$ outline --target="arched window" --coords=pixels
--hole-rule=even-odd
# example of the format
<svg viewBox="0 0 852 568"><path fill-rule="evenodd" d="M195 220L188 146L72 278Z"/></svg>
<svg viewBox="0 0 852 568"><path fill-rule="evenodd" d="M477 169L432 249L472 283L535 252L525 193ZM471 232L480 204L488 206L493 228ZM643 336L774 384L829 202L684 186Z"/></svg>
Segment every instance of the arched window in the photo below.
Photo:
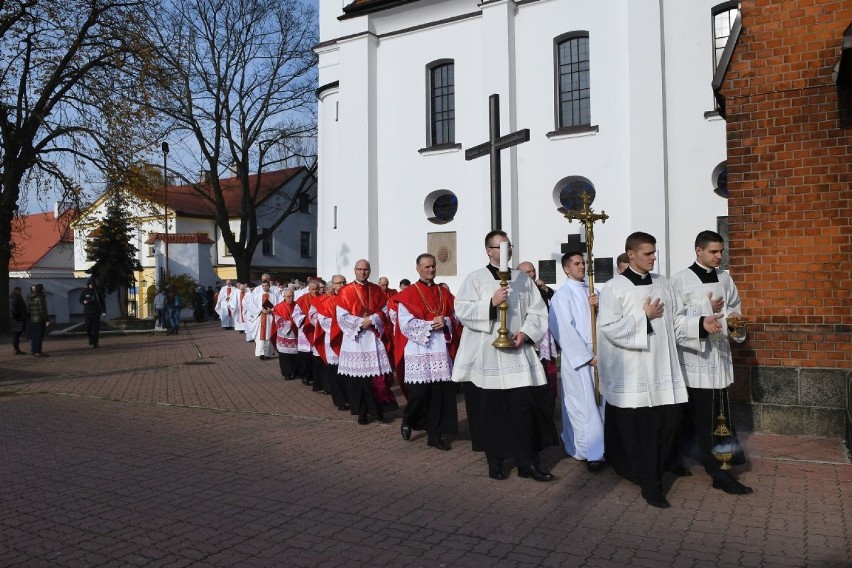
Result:
<svg viewBox="0 0 852 568"><path fill-rule="evenodd" d="M713 7L711 11L712 16L713 32L714 64L714 70L718 66L729 37L732 26L738 14L738 0L728 1Z"/></svg>
<svg viewBox="0 0 852 568"><path fill-rule="evenodd" d="M587 126L591 126L590 101L590 79L589 34L585 30L561 35L555 39L556 112L557 120L557 129Z"/></svg>
<svg viewBox="0 0 852 568"><path fill-rule="evenodd" d="M438 60L428 66L429 90L430 146L440 146L454 144L455 138L454 60Z"/></svg>

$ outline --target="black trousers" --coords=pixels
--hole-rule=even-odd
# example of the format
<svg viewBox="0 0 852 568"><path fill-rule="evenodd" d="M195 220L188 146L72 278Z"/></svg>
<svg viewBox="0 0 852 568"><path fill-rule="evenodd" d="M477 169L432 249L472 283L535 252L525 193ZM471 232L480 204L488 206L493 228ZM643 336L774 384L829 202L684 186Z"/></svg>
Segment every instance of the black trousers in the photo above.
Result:
<svg viewBox="0 0 852 568"><path fill-rule="evenodd" d="M284 379L289 380L294 378L296 354L280 353L279 351L279 364L281 375Z"/></svg>
<svg viewBox="0 0 852 568"><path fill-rule="evenodd" d="M605 458L619 475L641 486L643 490L647 491L654 495L662 495L662 479L664 471L673 469L677 464L677 440L683 412L683 404L676 404L653 407L627 408L616 407L607 403L605 409L604 435L605 439Z"/></svg>
<svg viewBox="0 0 852 568"><path fill-rule="evenodd" d="M312 361L313 357L312 353L299 351L296 355L295 372L295 376L302 379L312 380Z"/></svg>
<svg viewBox="0 0 852 568"><path fill-rule="evenodd" d="M547 385L500 390L494 389L482 389L467 381L464 385L465 402L471 434L473 451L484 452L489 460L510 457L528 465L536 459L538 453L549 446L560 444L553 418L553 411Z"/></svg>
<svg viewBox="0 0 852 568"><path fill-rule="evenodd" d="M361 418L366 418L368 413L376 417L384 416L376 401L373 393L372 384L373 377L357 377L347 376L347 380L349 388L349 393L350 409L352 414L356 414Z"/></svg>
<svg viewBox="0 0 852 568"><path fill-rule="evenodd" d="M84 315L85 326L88 339L90 345L97 346L99 341L100 313L92 313L86 312Z"/></svg>
<svg viewBox="0 0 852 568"><path fill-rule="evenodd" d="M326 365L320 356L311 354L311 378L313 382L312 390L316 392L323 391L329 391L326 381Z"/></svg>
<svg viewBox="0 0 852 568"><path fill-rule="evenodd" d="M414 430L425 430L429 434L457 434L458 428L457 407L456 402L455 383L449 381L430 383L407 383L408 399L403 414L403 423L408 425Z"/></svg>
<svg viewBox="0 0 852 568"><path fill-rule="evenodd" d="M327 364L325 367L325 373L326 384L331 393L333 402L338 408L343 407L349 404L348 390L344 376L338 374L338 364Z"/></svg>

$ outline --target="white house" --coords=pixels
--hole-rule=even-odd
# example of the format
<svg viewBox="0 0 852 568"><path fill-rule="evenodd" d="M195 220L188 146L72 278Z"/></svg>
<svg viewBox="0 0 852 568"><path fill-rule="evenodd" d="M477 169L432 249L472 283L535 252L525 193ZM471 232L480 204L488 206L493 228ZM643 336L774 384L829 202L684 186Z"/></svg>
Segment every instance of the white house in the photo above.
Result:
<svg viewBox="0 0 852 568"><path fill-rule="evenodd" d="M464 152L489 140L489 95L499 94L501 135L529 128L530 140L502 151L502 225L514 244L514 262L533 261L548 280L561 283L565 277L555 264L565 248L575 246L581 228L556 211L584 190L594 191L593 209L609 214L608 222L596 226L594 250L598 259L612 259L623 251L625 236L640 229L658 237L658 271L667 275L694 261L693 239L700 230L724 228L727 214L725 124L716 111L711 84L718 54L724 46L738 3L711 0L357 0L324 0L320 4L319 85L319 273L350 273L357 258L370 258L375 276L386 275L393 281L414 277L414 257L427 249L438 254L440 279L457 288L465 274L486 263L482 239L491 228L489 156L467 161Z"/></svg>
<svg viewBox="0 0 852 568"><path fill-rule="evenodd" d="M75 277L73 257L73 234L70 225L74 217L74 211L65 210L58 203L53 212L26 215L14 220L12 228L12 255L10 261L10 288L21 287L24 298L29 294L31 286L38 283L43 284L47 301L48 312L52 322L62 324L70 322L75 316L82 317L83 307L79 302L80 293L86 286L87 276ZM114 316L118 306L113 306L108 315ZM111 304L107 304L107 309L111 309Z"/></svg>
<svg viewBox="0 0 852 568"><path fill-rule="evenodd" d="M188 274L205 287L227 279L236 279L236 267L214 220L212 207L191 185L165 187L165 200L162 195L151 197L130 196L127 201L128 215L133 221L134 233L132 239L138 251L138 259L143 269L137 275L137 282L143 290L164 280L167 260L170 275ZM305 177L311 175L306 168L291 168L263 173L259 187L257 212L258 228L265 236L252 261L252 275L269 272L280 278L304 277L316 273L315 233L316 227L315 181L310 181L308 196L297 203L297 210L274 230L269 230L282 211L288 207ZM80 275L93 264L86 255L86 244L105 216L107 208L107 198L103 195L74 221L74 268ZM238 179L233 177L221 180L225 203L231 217L230 226L239 237L241 211ZM146 307L141 305L140 316L147 316ZM136 291L130 293L130 302L135 301ZM254 184L255 176L249 176L249 183Z"/></svg>

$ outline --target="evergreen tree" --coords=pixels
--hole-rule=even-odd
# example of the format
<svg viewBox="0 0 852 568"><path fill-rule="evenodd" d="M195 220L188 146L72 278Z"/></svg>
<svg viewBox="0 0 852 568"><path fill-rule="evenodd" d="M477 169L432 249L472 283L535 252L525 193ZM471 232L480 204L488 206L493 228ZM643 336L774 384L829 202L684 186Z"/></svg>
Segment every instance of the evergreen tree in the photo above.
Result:
<svg viewBox="0 0 852 568"><path fill-rule="evenodd" d="M107 294L117 291L120 312L122 317L126 317L126 290L135 283L135 271L141 270L141 266L137 258L138 250L131 242L132 228L128 219L123 192L114 187L108 198L106 216L85 249L89 260L95 262L87 271L95 280L95 287Z"/></svg>

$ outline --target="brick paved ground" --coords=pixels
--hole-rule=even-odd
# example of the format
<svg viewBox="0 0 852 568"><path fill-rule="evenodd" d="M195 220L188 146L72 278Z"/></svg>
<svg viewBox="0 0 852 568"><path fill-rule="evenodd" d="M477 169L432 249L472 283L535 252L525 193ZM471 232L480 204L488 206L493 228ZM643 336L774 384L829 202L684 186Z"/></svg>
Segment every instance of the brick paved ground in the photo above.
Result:
<svg viewBox="0 0 852 568"><path fill-rule="evenodd" d="M755 489L754 495L738 498L713 490L703 473L676 482L668 495L673 507L663 511L647 507L636 488L608 471L594 476L555 448L544 456L559 480L548 485L518 478L514 471L504 483L487 479L483 457L469 451L469 441L457 438L450 453L427 448L420 433L410 443L400 440L398 411L389 425L357 426L353 418L332 408L329 398L296 383L280 381L276 362L255 360L252 347L234 332L219 331L214 324L189 325L202 357L186 333L176 337L144 335L103 337L99 351L85 347L85 338L47 339L48 359L0 354L0 414L0 566L680 566L848 566L852 551L852 471L839 440L753 435L744 437L752 462L740 478Z"/></svg>

